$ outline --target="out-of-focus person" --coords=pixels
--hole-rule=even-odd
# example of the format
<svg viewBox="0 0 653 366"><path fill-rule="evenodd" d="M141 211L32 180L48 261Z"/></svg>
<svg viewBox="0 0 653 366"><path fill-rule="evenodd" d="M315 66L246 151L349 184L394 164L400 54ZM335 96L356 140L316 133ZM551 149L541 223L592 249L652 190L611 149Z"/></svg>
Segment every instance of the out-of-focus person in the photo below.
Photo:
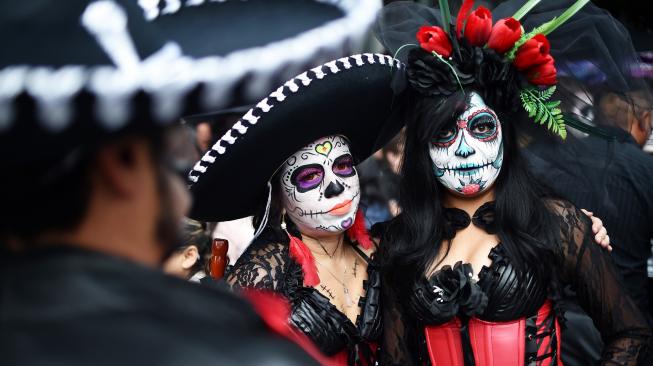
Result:
<svg viewBox="0 0 653 366"><path fill-rule="evenodd" d="M182 246L176 249L166 260L163 265L164 272L194 282L198 283L208 275L207 265L211 255L211 239L203 223L185 217L183 220Z"/></svg>
<svg viewBox="0 0 653 366"><path fill-rule="evenodd" d="M200 153L206 152L210 147L211 142L214 140L213 134L211 126L208 122L200 122L195 128L196 139L196 143L198 147Z"/></svg>
<svg viewBox="0 0 653 366"><path fill-rule="evenodd" d="M243 97L244 77L264 86L299 63L302 67L320 57L340 57L371 23L378 5L366 0L333 5L318 1L233 2L85 1L65 2L0 2L0 40L11 52L0 52L0 168L12 178L0 180L0 356L4 365L315 365L322 357L314 346L284 323L289 317L287 302L255 291L243 294L246 300L226 290L195 285L161 272L162 261L179 245L179 221L187 212L191 202L179 170L188 173L171 144L177 131L171 126L183 114L204 112ZM327 40L313 39L301 55L284 56L286 47L297 48L306 33L341 28L345 22L356 26ZM290 14L290 8L303 15L268 19L272 30L284 25L283 31L247 34L252 19L264 19L269 11L279 15ZM249 96L258 98L259 89L247 88ZM279 64L259 63L273 57Z"/></svg>
<svg viewBox="0 0 653 366"><path fill-rule="evenodd" d="M364 209L366 222L366 226L369 228L376 223L389 220L399 214L401 210L398 203L400 172L401 160L403 156L403 132L401 132L390 141L380 150L357 167L359 172L361 189L361 205Z"/></svg>

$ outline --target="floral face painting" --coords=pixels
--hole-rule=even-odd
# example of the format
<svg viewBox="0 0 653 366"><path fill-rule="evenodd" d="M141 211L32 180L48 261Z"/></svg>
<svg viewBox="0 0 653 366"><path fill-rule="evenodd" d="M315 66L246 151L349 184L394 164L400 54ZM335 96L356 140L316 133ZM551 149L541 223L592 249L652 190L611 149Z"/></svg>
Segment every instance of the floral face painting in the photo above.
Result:
<svg viewBox="0 0 653 366"><path fill-rule="evenodd" d="M479 94L473 92L469 94L466 110L458 118L455 125L451 128L443 131L437 136L433 137L430 148L430 156L434 165L434 171L439 182L452 192L466 196L474 196L489 188L498 177L503 161L503 150L501 125L494 111L487 107Z"/></svg>
<svg viewBox="0 0 653 366"><path fill-rule="evenodd" d="M283 204L288 214L303 233L318 235L325 232L343 232L353 225L360 198L359 180L349 148L348 140L341 136L329 136L317 140L301 149L286 160L282 167L280 180L283 191Z"/></svg>

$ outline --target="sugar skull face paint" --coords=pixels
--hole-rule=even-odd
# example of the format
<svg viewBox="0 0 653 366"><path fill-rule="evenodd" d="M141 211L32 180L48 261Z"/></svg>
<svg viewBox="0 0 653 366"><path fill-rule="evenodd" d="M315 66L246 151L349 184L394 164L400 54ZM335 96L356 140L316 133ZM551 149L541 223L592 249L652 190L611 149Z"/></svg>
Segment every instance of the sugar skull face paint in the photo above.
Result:
<svg viewBox="0 0 653 366"><path fill-rule="evenodd" d="M329 136L320 139L302 148L285 161L281 169L281 180L283 205L288 214L303 233L318 235L328 232L341 232L349 228L353 223L360 199L360 192L359 181L347 140L341 136Z"/></svg>
<svg viewBox="0 0 653 366"><path fill-rule="evenodd" d="M429 153L434 166L434 171L439 182L452 192L466 196L474 196L488 189L497 180L503 161L503 143L501 125L494 111L487 107L479 94L473 92L469 94L466 110L458 118L455 125L433 137Z"/></svg>

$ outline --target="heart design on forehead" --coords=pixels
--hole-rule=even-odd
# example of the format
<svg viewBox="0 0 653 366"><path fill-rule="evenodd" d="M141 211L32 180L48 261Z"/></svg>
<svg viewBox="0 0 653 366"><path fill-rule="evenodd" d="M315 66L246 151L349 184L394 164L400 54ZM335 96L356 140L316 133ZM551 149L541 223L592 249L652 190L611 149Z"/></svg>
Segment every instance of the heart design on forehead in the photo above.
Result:
<svg viewBox="0 0 653 366"><path fill-rule="evenodd" d="M326 156L328 156L332 149L333 149L333 145L330 141L326 141L325 143L319 144L316 145L315 150L317 153Z"/></svg>
<svg viewBox="0 0 653 366"><path fill-rule="evenodd" d="M351 226L353 222L352 218L348 218L348 219L342 221L341 224L341 225L343 229L347 229Z"/></svg>

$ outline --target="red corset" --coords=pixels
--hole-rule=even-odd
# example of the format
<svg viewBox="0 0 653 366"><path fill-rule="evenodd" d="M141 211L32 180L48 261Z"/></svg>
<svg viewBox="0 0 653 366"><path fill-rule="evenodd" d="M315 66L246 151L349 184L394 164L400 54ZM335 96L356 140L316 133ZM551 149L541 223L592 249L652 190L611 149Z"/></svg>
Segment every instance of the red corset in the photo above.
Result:
<svg viewBox="0 0 653 366"><path fill-rule="evenodd" d="M550 301L546 301L534 316L506 322L489 322L474 318L470 319L465 329L458 318L437 326L427 326L425 330L426 342L432 366L465 366L463 340L460 332L467 330L469 337L469 346L473 352L476 366L513 366L536 365L549 366L556 365L561 366L560 351L560 328L554 313Z"/></svg>

